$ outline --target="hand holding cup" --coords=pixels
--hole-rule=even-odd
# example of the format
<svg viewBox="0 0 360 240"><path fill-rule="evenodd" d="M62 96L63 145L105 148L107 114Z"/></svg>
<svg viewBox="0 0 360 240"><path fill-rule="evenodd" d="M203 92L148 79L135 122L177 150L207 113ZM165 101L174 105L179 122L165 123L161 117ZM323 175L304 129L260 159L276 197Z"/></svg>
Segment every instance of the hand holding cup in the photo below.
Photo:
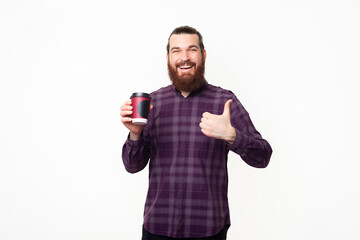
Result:
<svg viewBox="0 0 360 240"><path fill-rule="evenodd" d="M131 100L127 100L120 108L121 121L124 125L124 126L130 130L130 140L138 140L142 132L143 127L147 122L147 118L149 113L153 107L150 103L150 96L146 99L141 100L138 96L134 97L135 92L132 96Z"/></svg>

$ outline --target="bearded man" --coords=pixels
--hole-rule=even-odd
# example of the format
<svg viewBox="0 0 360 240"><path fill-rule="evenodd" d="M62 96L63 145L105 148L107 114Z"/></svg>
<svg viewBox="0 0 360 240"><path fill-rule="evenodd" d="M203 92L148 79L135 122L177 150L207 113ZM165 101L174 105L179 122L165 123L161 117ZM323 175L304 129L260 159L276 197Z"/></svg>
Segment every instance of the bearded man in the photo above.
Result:
<svg viewBox="0 0 360 240"><path fill-rule="evenodd" d="M149 186L145 205L142 240L195 239L205 239L222 240L226 239L227 231L230 225L230 218L228 200L228 179L227 162L229 150L235 152L249 165L258 168L264 168L268 165L272 152L271 147L255 128L250 119L249 115L240 102L232 92L209 84L204 78L206 54L201 34L194 28L187 26L182 26L174 30L168 39L167 54L168 71L172 84L151 93L151 109L146 126L133 124L131 120L132 109L130 100L126 101L120 108L121 122L131 131L123 147L122 157L126 170L131 173L141 171L149 162Z"/></svg>

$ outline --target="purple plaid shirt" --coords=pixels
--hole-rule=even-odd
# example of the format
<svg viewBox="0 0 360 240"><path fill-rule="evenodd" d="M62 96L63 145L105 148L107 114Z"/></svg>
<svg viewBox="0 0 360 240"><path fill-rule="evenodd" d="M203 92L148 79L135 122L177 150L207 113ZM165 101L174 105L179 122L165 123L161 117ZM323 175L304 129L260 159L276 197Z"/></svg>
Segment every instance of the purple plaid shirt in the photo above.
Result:
<svg viewBox="0 0 360 240"><path fill-rule="evenodd" d="M252 123L247 112L233 93L218 87L211 85L206 82L201 89L192 92L186 99L171 85L151 93L151 102L154 106L150 114L148 123L143 130L143 136L137 141L126 140L122 155L124 164L127 171L133 173L140 171L149 163L149 184L144 213L144 228L154 234L178 238L200 238L214 235L220 231L226 224L230 224L229 208L227 195L228 189L228 181L227 160L229 150L239 154L246 163L254 167L263 168L268 165L272 151L267 141L263 139ZM215 114L222 114L225 102L229 99L233 99L230 110L232 126L236 129L236 141L231 145L224 141L205 136L201 131L199 125L203 112L209 112Z"/></svg>

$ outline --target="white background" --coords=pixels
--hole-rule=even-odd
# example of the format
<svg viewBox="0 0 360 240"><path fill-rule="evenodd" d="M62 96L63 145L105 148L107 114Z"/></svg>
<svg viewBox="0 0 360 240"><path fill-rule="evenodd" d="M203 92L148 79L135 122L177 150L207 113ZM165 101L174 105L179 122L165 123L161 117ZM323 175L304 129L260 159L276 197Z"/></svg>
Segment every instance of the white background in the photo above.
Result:
<svg viewBox="0 0 360 240"><path fill-rule="evenodd" d="M211 83L233 91L249 112L256 127L272 146L274 153L267 169L251 168L232 152L229 158L229 196L232 224L228 234L229 240L244 239L252 240L263 239L291 240L318 239L360 239L360 233L357 229L360 221L359 154L359 123L360 37L360 3L356 0L331 0L177 1L154 1L84 0L40 1L0 0L0 240L124 239L140 240L142 216L147 186L147 169L134 175L125 172L121 158L121 149L128 132L120 122L119 107L135 91L151 92L170 83L167 75L165 49L170 32L176 27L187 24L196 28L202 33L207 51L206 78Z"/></svg>

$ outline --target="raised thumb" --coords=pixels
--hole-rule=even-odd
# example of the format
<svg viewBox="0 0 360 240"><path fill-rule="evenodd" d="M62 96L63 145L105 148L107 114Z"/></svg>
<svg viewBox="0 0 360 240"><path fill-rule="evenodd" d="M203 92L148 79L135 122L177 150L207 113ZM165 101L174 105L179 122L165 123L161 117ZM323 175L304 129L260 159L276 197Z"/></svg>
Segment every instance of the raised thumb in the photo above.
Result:
<svg viewBox="0 0 360 240"><path fill-rule="evenodd" d="M225 103L224 108L224 110L222 115L229 115L230 117L230 105L232 101L232 99L230 99Z"/></svg>

